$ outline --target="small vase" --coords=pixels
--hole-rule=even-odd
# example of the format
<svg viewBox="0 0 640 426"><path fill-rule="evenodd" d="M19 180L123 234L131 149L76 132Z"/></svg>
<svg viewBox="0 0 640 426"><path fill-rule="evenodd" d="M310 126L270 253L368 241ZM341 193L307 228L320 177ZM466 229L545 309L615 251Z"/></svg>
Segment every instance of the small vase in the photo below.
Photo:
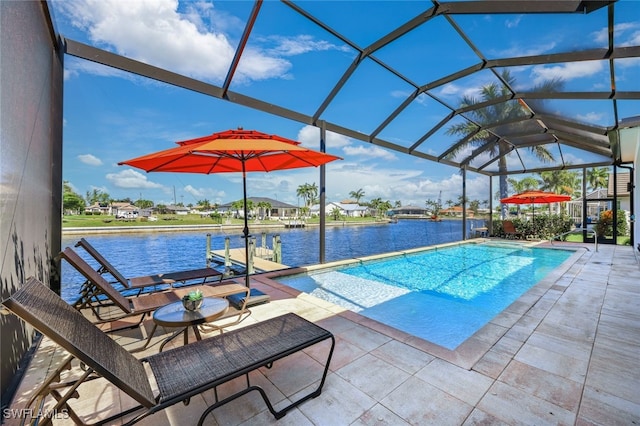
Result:
<svg viewBox="0 0 640 426"><path fill-rule="evenodd" d="M192 300L187 297L186 297L182 299L182 303L185 309L189 311L193 311L198 310L201 306L203 302L203 299L196 300Z"/></svg>

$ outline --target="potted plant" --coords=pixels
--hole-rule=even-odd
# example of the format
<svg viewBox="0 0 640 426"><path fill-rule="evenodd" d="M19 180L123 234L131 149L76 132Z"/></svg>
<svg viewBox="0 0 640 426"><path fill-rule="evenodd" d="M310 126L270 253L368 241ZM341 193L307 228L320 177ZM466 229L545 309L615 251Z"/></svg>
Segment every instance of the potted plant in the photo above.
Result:
<svg viewBox="0 0 640 426"><path fill-rule="evenodd" d="M190 311L194 311L200 308L203 302L203 294L200 289L195 289L197 290L192 291L187 294L182 298L182 302L185 309Z"/></svg>

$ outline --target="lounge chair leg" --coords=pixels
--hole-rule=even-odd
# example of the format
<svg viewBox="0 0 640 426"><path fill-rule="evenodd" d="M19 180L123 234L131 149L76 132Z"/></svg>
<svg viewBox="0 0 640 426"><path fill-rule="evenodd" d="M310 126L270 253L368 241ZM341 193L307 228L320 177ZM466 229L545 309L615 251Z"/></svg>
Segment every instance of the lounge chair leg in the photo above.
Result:
<svg viewBox="0 0 640 426"><path fill-rule="evenodd" d="M136 348L130 351L131 353L135 353L143 350L147 348L151 340L154 335L157 328L157 324L154 323L154 324L153 328L145 342L144 345L138 348Z"/></svg>
<svg viewBox="0 0 640 426"><path fill-rule="evenodd" d="M223 400L217 402L206 409L201 416L198 422L198 426L202 426L205 418L210 413L215 409L252 391L259 391L269 410L276 419L279 419L285 416L289 410L296 407L309 399L314 398L320 395L327 375L335 344L335 338L331 335L331 346L320 383L316 389L280 410L281 411L276 411L262 388L258 386L249 386L241 391L228 397ZM247 373L247 385L249 385L249 378Z"/></svg>

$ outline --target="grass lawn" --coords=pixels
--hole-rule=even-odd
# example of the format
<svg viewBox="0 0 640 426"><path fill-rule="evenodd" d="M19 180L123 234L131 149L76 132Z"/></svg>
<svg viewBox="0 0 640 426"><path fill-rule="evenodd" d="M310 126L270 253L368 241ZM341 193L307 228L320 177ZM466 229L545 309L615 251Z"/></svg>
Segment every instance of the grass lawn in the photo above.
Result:
<svg viewBox="0 0 640 426"><path fill-rule="evenodd" d="M571 242L582 242L582 234L571 234L567 235L566 241ZM630 245L630 237L626 236L619 236L617 239L617 245Z"/></svg>
<svg viewBox="0 0 640 426"><path fill-rule="evenodd" d="M69 215L63 217L62 223L63 228L70 227L110 227L133 226L147 226L170 225L212 225L220 224L220 220L215 220L209 217L202 218L200 215L157 215L158 221L149 221L143 218L128 220L117 219L113 216L97 215ZM243 224L242 220L232 219L230 224ZM226 224L226 218L222 221Z"/></svg>

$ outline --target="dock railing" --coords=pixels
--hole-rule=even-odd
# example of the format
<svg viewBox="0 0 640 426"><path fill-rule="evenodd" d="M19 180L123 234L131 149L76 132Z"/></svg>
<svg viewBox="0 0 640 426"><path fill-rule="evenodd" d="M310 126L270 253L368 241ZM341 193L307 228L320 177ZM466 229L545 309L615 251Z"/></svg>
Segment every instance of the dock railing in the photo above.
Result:
<svg viewBox="0 0 640 426"><path fill-rule="evenodd" d="M249 274L255 273L254 264L254 257L272 262L279 265L282 261L282 244L279 233L272 236L272 248L269 248L266 243L267 239L266 233L262 232L261 246L258 246L255 236L249 236L249 261L248 270ZM206 255L207 267L214 263L224 266L226 275L237 274L238 271L234 270L235 265L245 267L244 256L238 257L238 249L230 249L230 237L225 237L224 244L224 254L217 250L213 250L211 246L211 234L207 234L206 250L207 256ZM244 253L244 249L240 250Z"/></svg>

